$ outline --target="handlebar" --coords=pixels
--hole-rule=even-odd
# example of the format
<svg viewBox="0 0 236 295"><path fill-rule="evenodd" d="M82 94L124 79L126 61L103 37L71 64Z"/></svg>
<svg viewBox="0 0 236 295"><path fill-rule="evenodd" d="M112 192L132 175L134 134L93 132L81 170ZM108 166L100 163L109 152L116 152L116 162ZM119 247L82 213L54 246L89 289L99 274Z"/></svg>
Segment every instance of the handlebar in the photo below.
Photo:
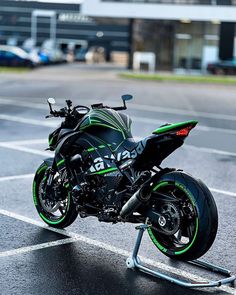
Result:
<svg viewBox="0 0 236 295"><path fill-rule="evenodd" d="M65 108L60 109L62 110L56 111L50 111L50 115L48 115L44 118L57 117L66 117L67 111Z"/></svg>
<svg viewBox="0 0 236 295"><path fill-rule="evenodd" d="M119 111L120 110L126 110L128 108L123 106L121 107L112 107L111 109Z"/></svg>
<svg viewBox="0 0 236 295"><path fill-rule="evenodd" d="M74 116L74 111L75 111L77 107L83 107L87 109L89 112L89 108L85 106L76 106L71 109L72 104L73 103L69 100L66 101L68 107L62 108L58 111L54 110L52 110L51 106L49 103L50 109L50 115L45 116L45 118L57 117L68 118L68 119L72 117L72 118L74 117L76 118L75 114ZM117 111L126 110L127 108L125 104L125 102L123 106L118 107L114 107L104 106L103 103L97 103L99 104L95 104L91 105L92 109L96 109L105 108L112 109Z"/></svg>

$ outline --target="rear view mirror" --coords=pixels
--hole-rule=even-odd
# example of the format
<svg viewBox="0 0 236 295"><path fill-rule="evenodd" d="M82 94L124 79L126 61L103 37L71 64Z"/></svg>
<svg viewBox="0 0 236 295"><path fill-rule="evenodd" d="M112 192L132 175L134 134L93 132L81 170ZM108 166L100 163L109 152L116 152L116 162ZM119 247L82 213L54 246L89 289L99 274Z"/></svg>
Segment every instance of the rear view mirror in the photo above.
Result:
<svg viewBox="0 0 236 295"><path fill-rule="evenodd" d="M124 94L126 95L122 95L122 97L121 97L123 101L127 101L132 99L133 97L133 96L129 94Z"/></svg>
<svg viewBox="0 0 236 295"><path fill-rule="evenodd" d="M48 98L47 100L49 104L55 104L56 103L54 98Z"/></svg>

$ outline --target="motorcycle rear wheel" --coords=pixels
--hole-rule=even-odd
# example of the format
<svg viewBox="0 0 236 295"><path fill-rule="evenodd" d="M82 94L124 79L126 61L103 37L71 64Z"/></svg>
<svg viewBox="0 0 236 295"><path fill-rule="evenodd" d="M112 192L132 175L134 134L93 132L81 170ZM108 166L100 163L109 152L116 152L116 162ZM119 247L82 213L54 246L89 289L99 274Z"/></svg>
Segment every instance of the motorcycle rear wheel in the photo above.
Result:
<svg viewBox="0 0 236 295"><path fill-rule="evenodd" d="M218 216L216 204L210 191L203 182L195 179L189 175L182 172L177 171L163 175L154 186L153 193L153 205L155 208L155 192L163 193L172 197L176 198L176 202L170 202L160 205L164 208L157 208L157 212L162 212L164 218L158 220L158 225L152 222L152 226L147 230L152 241L161 252L168 257L184 261L194 260L205 254L211 247L215 239L218 226ZM164 227L162 232L155 230L160 227L160 223Z"/></svg>

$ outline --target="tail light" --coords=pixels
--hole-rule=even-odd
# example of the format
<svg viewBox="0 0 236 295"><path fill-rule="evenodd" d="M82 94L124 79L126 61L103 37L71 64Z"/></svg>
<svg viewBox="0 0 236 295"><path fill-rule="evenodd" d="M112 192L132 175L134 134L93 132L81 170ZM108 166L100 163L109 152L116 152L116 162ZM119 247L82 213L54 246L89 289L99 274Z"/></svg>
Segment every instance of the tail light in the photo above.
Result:
<svg viewBox="0 0 236 295"><path fill-rule="evenodd" d="M178 136L188 136L188 135L192 128L192 126L189 126L187 127L177 131L176 134Z"/></svg>

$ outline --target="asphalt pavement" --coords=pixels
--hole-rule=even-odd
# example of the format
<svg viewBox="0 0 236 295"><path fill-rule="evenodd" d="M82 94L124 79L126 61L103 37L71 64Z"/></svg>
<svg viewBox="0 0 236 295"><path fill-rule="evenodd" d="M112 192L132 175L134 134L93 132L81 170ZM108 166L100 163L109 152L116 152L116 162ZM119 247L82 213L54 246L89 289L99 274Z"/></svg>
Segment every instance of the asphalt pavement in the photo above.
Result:
<svg viewBox="0 0 236 295"><path fill-rule="evenodd" d="M135 99L127 103L129 109L125 112L130 115L133 121L133 135L138 138L147 136L162 123L195 119L200 122L191 133L185 145L164 161L162 166L181 168L195 177L202 179L210 188L216 201L219 213L219 229L214 245L202 259L236 272L236 148L236 86L189 84L180 84L172 82L153 82L121 79L116 75L123 69L105 66L88 66L73 64L38 69L32 72L19 74L0 74L0 253L0 295L23 294L27 295L40 294L157 294L163 295L172 294L236 294L236 290L231 286L209 289L188 290L149 276L138 271L133 271L126 268L125 260L133 248L137 233L134 225L126 224L113 225L99 222L94 218L78 219L64 231L56 231L45 226L38 216L34 207L32 197L32 181L35 170L50 153L46 151L48 134L60 123L57 119L43 119L48 112L47 97L56 98L58 108L63 105L65 99L71 99L73 103L89 105L96 102L103 102L107 105L121 105L121 94L132 93ZM140 253L143 261L152 267L178 275L184 275L186 279L205 278L220 278L203 270L167 259L153 245L145 234Z"/></svg>

